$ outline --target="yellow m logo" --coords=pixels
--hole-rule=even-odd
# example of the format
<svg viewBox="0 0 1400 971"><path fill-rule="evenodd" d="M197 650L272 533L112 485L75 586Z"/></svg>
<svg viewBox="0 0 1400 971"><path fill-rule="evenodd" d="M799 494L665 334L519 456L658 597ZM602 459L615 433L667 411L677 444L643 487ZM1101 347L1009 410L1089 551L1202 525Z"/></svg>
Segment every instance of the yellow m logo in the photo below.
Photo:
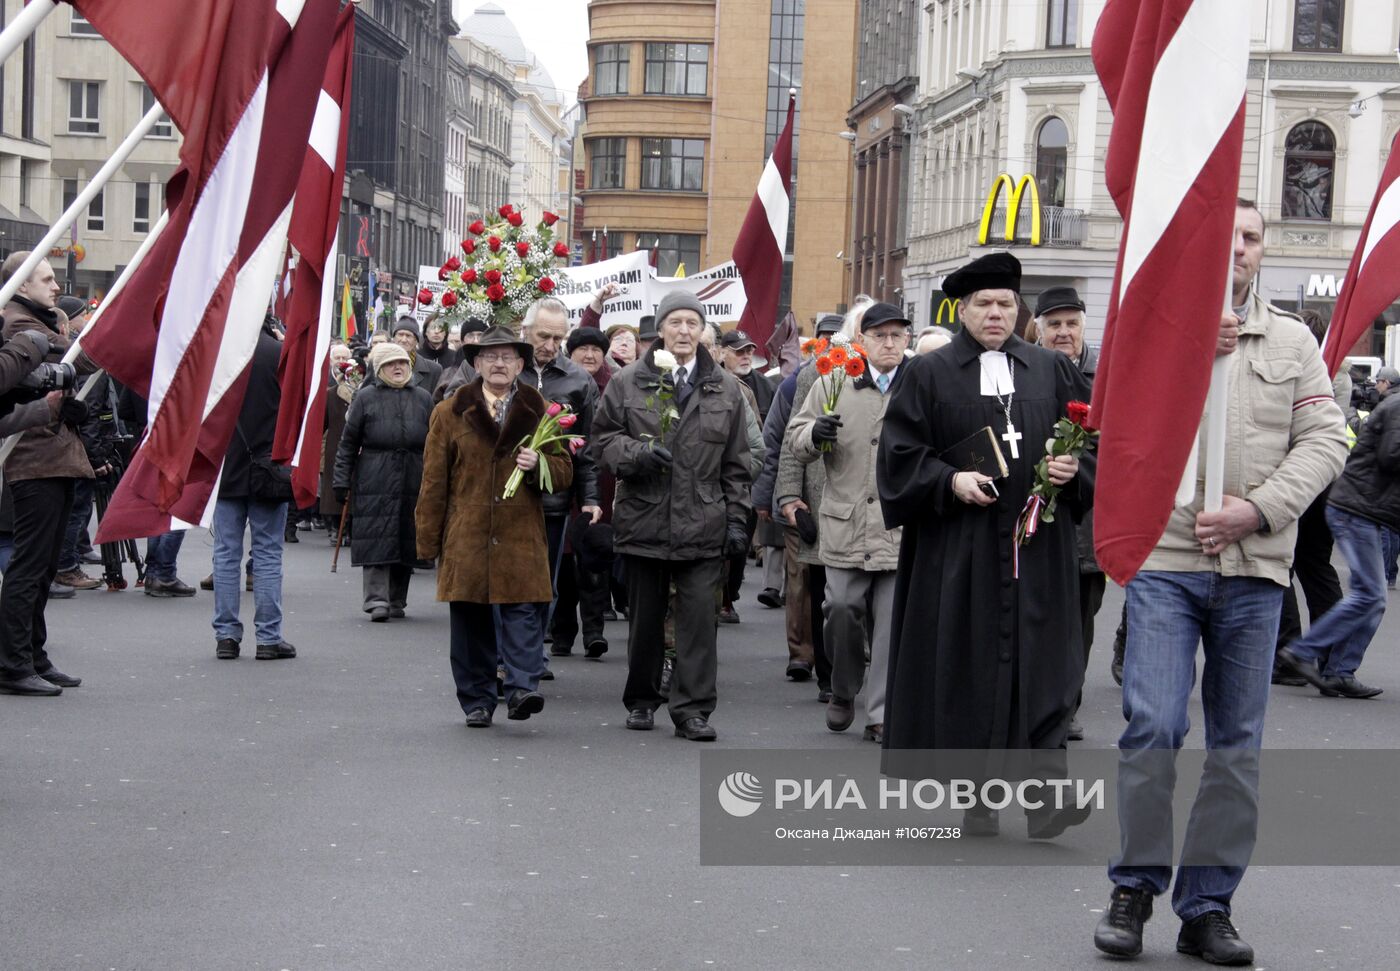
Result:
<svg viewBox="0 0 1400 971"><path fill-rule="evenodd" d="M935 324L944 324L944 312L947 311L947 322L951 324L956 323L957 315L957 309L961 300L943 298L938 307L935 318Z"/></svg>
<svg viewBox="0 0 1400 971"><path fill-rule="evenodd" d="M1014 241L1018 214L1023 192L1029 187L1032 205L1030 242L1033 247L1041 244L1041 207L1037 184L1031 175L1024 175L1015 183L1008 173L1001 173L997 177L988 195L979 231L978 240L979 245L985 245L988 241L991 223L997 200L1004 187L1008 193L1007 212L1004 229L1004 239L1008 242Z"/></svg>

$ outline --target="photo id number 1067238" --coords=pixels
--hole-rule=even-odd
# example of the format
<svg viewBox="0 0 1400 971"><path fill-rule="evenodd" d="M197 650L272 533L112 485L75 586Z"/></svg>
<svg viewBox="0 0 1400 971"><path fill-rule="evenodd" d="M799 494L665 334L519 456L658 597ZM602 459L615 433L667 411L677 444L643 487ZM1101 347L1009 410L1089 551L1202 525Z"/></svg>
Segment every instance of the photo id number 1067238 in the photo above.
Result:
<svg viewBox="0 0 1400 971"><path fill-rule="evenodd" d="M901 839L939 840L946 839L960 839L962 835L960 827L900 827L895 830L895 837Z"/></svg>

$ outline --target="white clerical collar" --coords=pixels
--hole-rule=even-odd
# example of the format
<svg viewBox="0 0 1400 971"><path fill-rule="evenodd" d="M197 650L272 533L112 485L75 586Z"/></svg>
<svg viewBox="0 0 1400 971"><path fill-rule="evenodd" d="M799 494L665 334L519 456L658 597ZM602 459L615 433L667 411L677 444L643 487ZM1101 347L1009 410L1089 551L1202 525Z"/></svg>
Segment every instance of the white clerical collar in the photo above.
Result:
<svg viewBox="0 0 1400 971"><path fill-rule="evenodd" d="M1002 351L985 351L979 354L981 374L981 394L985 396L999 396L1014 393L1014 382L1007 355Z"/></svg>

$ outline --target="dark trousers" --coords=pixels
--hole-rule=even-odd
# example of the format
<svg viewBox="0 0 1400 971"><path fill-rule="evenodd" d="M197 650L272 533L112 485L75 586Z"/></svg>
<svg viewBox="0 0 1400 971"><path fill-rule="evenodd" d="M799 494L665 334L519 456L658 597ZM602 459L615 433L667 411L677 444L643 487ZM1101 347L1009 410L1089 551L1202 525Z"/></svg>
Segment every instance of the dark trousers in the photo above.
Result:
<svg viewBox="0 0 1400 971"><path fill-rule="evenodd" d="M496 679L498 660L505 671L505 683L507 698L516 690L536 691L543 668L542 636L539 624L540 604L530 603L496 605L453 601L449 603L450 619L450 659L459 703L465 713L479 707L493 712L497 700ZM497 615L500 620L498 639Z"/></svg>
<svg viewBox="0 0 1400 971"><path fill-rule="evenodd" d="M413 570L412 565L405 563L370 565L363 567L363 610L368 613L379 607L401 609L405 607L408 590Z"/></svg>
<svg viewBox="0 0 1400 971"><path fill-rule="evenodd" d="M565 532L569 521L566 515L545 515L545 521L552 591L551 601L535 605L539 614L538 623L541 633L551 631L550 623L558 591L558 576L563 550ZM543 641L540 647L543 651Z"/></svg>
<svg viewBox="0 0 1400 971"><path fill-rule="evenodd" d="M807 565L807 589L810 608L810 622L815 668L819 688L830 688L832 683L832 661L824 639L826 571L825 567L820 565Z"/></svg>
<svg viewBox="0 0 1400 971"><path fill-rule="evenodd" d="M50 586L58 571L58 563L73 502L74 480L70 478L45 478L10 483L14 512L14 551L0 588L0 680L13 681L52 670L54 666L45 651L47 632L44 615Z"/></svg>
<svg viewBox="0 0 1400 971"><path fill-rule="evenodd" d="M556 596L551 629L555 649L571 646L580 633L580 618L584 645L604 639L604 612L608 609L610 596L609 573L584 570L577 555L567 554L562 558L556 582Z"/></svg>
<svg viewBox="0 0 1400 971"><path fill-rule="evenodd" d="M1106 591L1106 576L1103 572L1081 573L1079 577L1079 607L1081 619L1084 670L1087 671L1094 635L1094 622ZM1082 697L1082 689L1076 700L1075 711L1079 708Z"/></svg>
<svg viewBox="0 0 1400 971"><path fill-rule="evenodd" d="M82 532L89 522L92 513L94 496L94 479L76 478L74 482L73 499L66 525L64 537L58 563L58 572L67 572L81 568L80 545Z"/></svg>
<svg viewBox="0 0 1400 971"><path fill-rule="evenodd" d="M1343 594L1338 575L1332 564L1333 538L1326 522L1325 513L1328 491L1324 490L1300 517L1294 555L1293 573L1303 590L1309 612L1310 622L1314 622L1342 600ZM1299 607L1294 588L1291 582L1284 592L1277 646L1286 646L1302 635Z"/></svg>
<svg viewBox="0 0 1400 971"><path fill-rule="evenodd" d="M717 671L715 594L724 562L721 557L687 561L671 561L626 555L629 608L628 675L622 700L629 711L640 708L654 710L669 700L659 691L665 656L664 632L671 584L675 583L675 655L669 705L670 716L677 725L689 718L699 716L708 718L715 708Z"/></svg>

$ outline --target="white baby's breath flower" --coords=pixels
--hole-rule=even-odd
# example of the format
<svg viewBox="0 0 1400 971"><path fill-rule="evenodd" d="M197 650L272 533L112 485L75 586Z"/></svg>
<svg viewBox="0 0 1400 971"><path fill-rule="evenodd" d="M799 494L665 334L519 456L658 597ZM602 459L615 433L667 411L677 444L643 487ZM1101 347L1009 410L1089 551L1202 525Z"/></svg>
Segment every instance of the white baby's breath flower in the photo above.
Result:
<svg viewBox="0 0 1400 971"><path fill-rule="evenodd" d="M671 352L662 349L655 352L653 356L653 361L656 367L660 370L666 372L674 371L678 366L678 362Z"/></svg>

